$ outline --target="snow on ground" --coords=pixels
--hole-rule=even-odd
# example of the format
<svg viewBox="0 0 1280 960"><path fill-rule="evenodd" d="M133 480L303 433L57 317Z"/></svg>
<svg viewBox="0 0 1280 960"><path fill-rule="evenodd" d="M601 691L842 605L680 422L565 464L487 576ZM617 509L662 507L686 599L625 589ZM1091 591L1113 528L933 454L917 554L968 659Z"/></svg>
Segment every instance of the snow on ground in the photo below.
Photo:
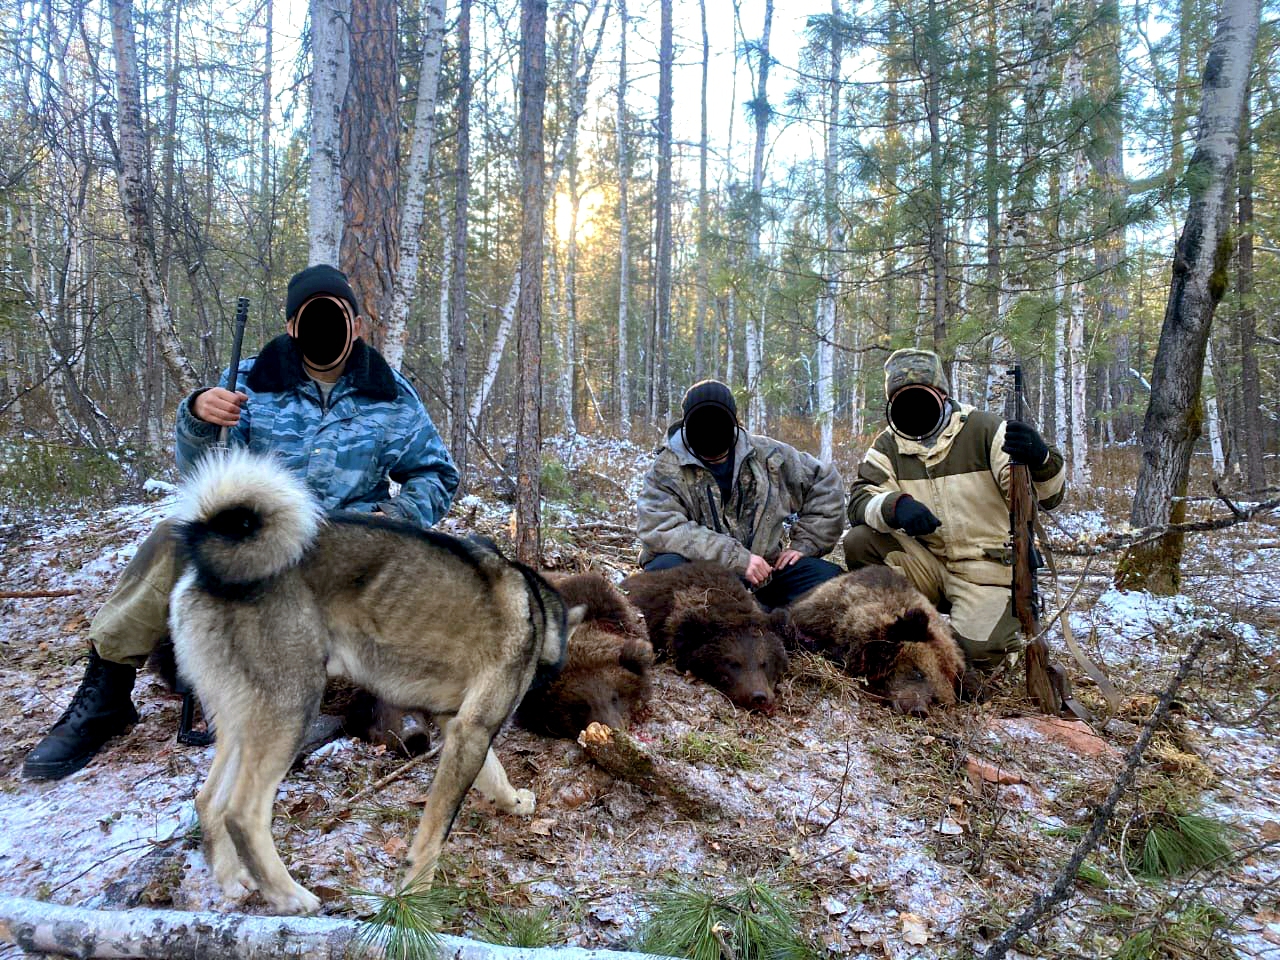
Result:
<svg viewBox="0 0 1280 960"><path fill-rule="evenodd" d="M1144 768L1144 778L1165 778L1241 829L1240 847L1280 833L1280 744L1274 698L1280 657L1280 576L1241 529L1193 541L1184 594L1169 599L1111 589L1109 559L1093 562L1070 612L1074 634L1107 668L1132 709L1083 747L1033 715L1010 689L991 703L921 720L892 716L823 662L800 657L771 716L740 713L715 692L660 665L652 704L632 733L721 799L730 815L708 824L677 815L669 805L592 767L576 744L507 730L497 747L515 784L534 788L540 803L531 820L500 815L469 798L446 849L441 879L465 892L456 931L475 934L484 903L513 909L551 905L559 939L589 946L624 946L648 913L644 894L680 880L727 891L739 878L762 875L797 896L805 930L833 956L948 957L987 942L1051 878L1104 793L1190 632L1207 627L1221 634L1183 698L1173 750ZM7 737L0 745L0 892L84 905L169 904L181 909L227 909L194 839L192 801L213 754L174 742L180 701L144 672L134 695L142 720L83 771L52 785L21 780L21 759L57 717L81 678L88 623L141 540L172 503L172 489L155 483L152 501L0 526L0 576L7 589L74 589L75 596L0 601L0 693ZM344 738L310 756L286 779L276 805L275 836L295 876L320 894L328 913L352 914L352 890L392 890L430 779L430 763L356 806L334 829L323 829L334 807L402 762L379 747ZM1276 847L1258 850L1209 878L1163 883L1129 879L1117 858L1118 833L1091 859L1109 879L1105 890L1081 886L1071 907L1037 936L1040 956L1110 956L1126 930L1118 906L1144 917L1160 915L1178 895L1204 897L1235 918L1233 938L1242 957L1279 955ZM560 568L591 566L616 578L634 563L633 506L650 453L642 444L580 438L548 441L545 453L563 465L569 493L545 512L549 558ZM489 480L458 501L443 527L456 533L479 532L505 543L512 508ZM1094 506L1076 513L1067 505L1050 532L1067 543L1114 529L1119 519ZM1086 569L1083 561L1061 555L1064 596ZM1083 683L1079 695L1096 708L1101 700ZM1177 771L1188 756L1197 786Z"/></svg>

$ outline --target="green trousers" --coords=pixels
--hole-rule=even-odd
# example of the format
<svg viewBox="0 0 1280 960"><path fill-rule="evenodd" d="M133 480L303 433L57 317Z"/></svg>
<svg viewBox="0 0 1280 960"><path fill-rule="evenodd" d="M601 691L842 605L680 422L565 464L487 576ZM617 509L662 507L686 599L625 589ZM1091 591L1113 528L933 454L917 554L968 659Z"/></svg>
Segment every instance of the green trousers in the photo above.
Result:
<svg viewBox="0 0 1280 960"><path fill-rule="evenodd" d="M974 583L957 575L919 541L903 533L881 533L865 525L857 525L844 538L846 564L850 570L869 565L886 565L900 572L935 605L948 605L951 624L970 664L980 670L991 671L1003 665L1009 655L1022 649L1022 641L1018 621L1013 610L1010 587Z"/></svg>
<svg viewBox="0 0 1280 960"><path fill-rule="evenodd" d="M123 572L114 590L93 619L89 631L90 640L100 657L112 662L142 666L153 649L168 633L169 597L180 575L181 567L173 537L173 523L161 521L140 546L135 556Z"/></svg>

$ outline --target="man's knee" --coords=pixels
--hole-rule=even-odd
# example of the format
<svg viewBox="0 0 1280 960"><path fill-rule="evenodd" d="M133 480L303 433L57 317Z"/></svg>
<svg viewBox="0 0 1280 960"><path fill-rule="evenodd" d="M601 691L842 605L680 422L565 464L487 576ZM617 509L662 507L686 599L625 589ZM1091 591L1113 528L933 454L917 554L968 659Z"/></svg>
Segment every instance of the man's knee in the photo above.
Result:
<svg viewBox="0 0 1280 960"><path fill-rule="evenodd" d="M891 534L881 533L864 524L854 525L844 539L843 545L847 568L852 570L871 565L885 565L885 558L891 552L900 548Z"/></svg>
<svg viewBox="0 0 1280 960"><path fill-rule="evenodd" d="M990 617L957 615L953 609L952 624L969 665L985 672L990 672L1004 665L1011 655L1018 653L1022 649L1023 641L1019 624L1009 599L992 625Z"/></svg>
<svg viewBox="0 0 1280 960"><path fill-rule="evenodd" d="M643 565L643 569L647 572L652 572L670 569L689 562L684 556L673 553L663 553L657 555L652 559Z"/></svg>

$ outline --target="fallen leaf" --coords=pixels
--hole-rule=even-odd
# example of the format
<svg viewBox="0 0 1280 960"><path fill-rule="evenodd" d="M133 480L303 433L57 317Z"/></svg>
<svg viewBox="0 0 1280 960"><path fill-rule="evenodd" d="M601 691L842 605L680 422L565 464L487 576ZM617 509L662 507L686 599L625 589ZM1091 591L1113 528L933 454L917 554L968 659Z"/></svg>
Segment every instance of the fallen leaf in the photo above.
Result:
<svg viewBox="0 0 1280 960"><path fill-rule="evenodd" d="M1013 771L970 756L965 761L966 772L974 789L979 790L982 783L992 783L998 785L1008 785L1025 783L1022 777Z"/></svg>
<svg viewBox="0 0 1280 960"><path fill-rule="evenodd" d="M1269 842L1280 841L1280 822L1272 820L1267 820L1262 824L1260 832L1262 840Z"/></svg>
<svg viewBox="0 0 1280 960"><path fill-rule="evenodd" d="M551 836L552 828L555 825L556 821L552 819L536 819L530 822L528 829L530 833L541 836Z"/></svg>
<svg viewBox="0 0 1280 960"><path fill-rule="evenodd" d="M902 928L903 939L906 943L916 946L922 946L928 943L930 937L925 919L913 913L903 913L900 917Z"/></svg>
<svg viewBox="0 0 1280 960"><path fill-rule="evenodd" d="M840 900L833 897L827 897L823 902L823 906L829 916L836 916L844 914L848 912L848 906Z"/></svg>
<svg viewBox="0 0 1280 960"><path fill-rule="evenodd" d="M408 844L401 836L393 836L384 843L382 848L384 852L393 857L400 858L406 854L408 849Z"/></svg>
<svg viewBox="0 0 1280 960"><path fill-rule="evenodd" d="M934 827L934 831L941 834L951 836L963 835L964 829L962 824L950 816L946 816Z"/></svg>

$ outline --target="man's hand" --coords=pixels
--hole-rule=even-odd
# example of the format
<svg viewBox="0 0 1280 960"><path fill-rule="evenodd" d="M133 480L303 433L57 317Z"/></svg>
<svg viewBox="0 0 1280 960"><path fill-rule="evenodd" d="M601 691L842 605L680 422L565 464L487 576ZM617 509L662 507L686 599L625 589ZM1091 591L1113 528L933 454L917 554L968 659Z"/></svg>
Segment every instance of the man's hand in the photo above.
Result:
<svg viewBox="0 0 1280 960"><path fill-rule="evenodd" d="M757 587L766 582L772 574L773 569L765 559L758 555L752 554L749 561L745 576L748 582Z"/></svg>
<svg viewBox="0 0 1280 960"><path fill-rule="evenodd" d="M791 549L781 551L774 565L774 570L779 570L792 565L804 557L799 551Z"/></svg>
<svg viewBox="0 0 1280 960"><path fill-rule="evenodd" d="M909 495L903 495L897 501L894 512L894 525L910 536L915 537L928 535L941 526L941 521L925 506Z"/></svg>
<svg viewBox="0 0 1280 960"><path fill-rule="evenodd" d="M1026 422L1011 420L1006 423L1006 431L1002 449L1014 462L1036 467L1045 464L1049 457L1049 448L1038 432Z"/></svg>
<svg viewBox="0 0 1280 960"><path fill-rule="evenodd" d="M198 419L222 427L233 427L239 422L242 405L249 399L246 394L238 392L234 393L221 387L214 387L198 394L192 404L192 411Z"/></svg>

